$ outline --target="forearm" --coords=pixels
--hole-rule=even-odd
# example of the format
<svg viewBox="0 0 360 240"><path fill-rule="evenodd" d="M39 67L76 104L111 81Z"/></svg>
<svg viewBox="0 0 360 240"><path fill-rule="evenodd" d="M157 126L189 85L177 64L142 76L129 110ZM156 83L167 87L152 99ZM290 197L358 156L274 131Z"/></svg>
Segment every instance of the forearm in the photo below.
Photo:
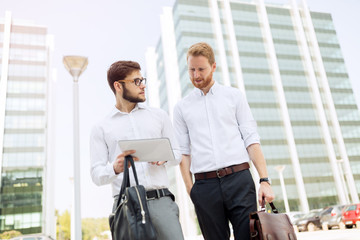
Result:
<svg viewBox="0 0 360 240"><path fill-rule="evenodd" d="M256 168L260 178L264 178L268 177L267 167L266 166L266 162L260 146L261 145L257 143L249 146L247 149L248 152L251 160L254 164ZM264 198L266 202L271 202L273 201L275 197L269 182L262 182L259 189L258 193L258 197L259 205L261 205Z"/></svg>
<svg viewBox="0 0 360 240"><path fill-rule="evenodd" d="M260 178L263 178L268 177L267 167L266 166L266 162L260 146L260 144L256 143L249 146L248 146L247 150L249 154L249 156L254 165L255 166Z"/></svg>
<svg viewBox="0 0 360 240"><path fill-rule="evenodd" d="M191 189L193 185L193 181L191 172L190 171L191 157L188 155L182 155L182 160L180 164L180 168L183 180L185 184L187 192L190 194Z"/></svg>

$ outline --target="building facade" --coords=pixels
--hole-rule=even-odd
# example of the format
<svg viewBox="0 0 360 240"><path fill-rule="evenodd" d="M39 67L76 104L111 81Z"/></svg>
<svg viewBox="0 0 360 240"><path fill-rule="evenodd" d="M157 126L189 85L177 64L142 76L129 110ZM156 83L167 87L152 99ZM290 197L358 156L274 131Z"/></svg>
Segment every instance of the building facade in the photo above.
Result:
<svg viewBox="0 0 360 240"><path fill-rule="evenodd" d="M360 116L335 30L331 14L310 11L305 0L299 1L291 0L284 4L272 4L263 0L177 0L172 8L165 8L161 19L162 25L162 35L156 47L147 53L147 67L155 68L148 72L149 86L150 102L156 102L172 116L173 107L180 98L187 95L193 87L189 79L186 58L187 49L194 43L202 41L209 43L214 49L217 66L214 79L221 84L238 88L245 93L254 117L257 121L263 149L276 198L275 204L285 210L284 196L287 196L290 211L306 211L334 204L343 204L359 201L360 183ZM152 89L157 86L158 94L152 94ZM284 184L282 189L281 182L282 175ZM157 65L152 67L150 62Z"/></svg>
<svg viewBox="0 0 360 240"><path fill-rule="evenodd" d="M0 232L15 230L19 231L23 234L40 233L55 237L55 215L53 194L53 175L51 168L52 161L50 145L51 139L50 131L51 127L50 97L49 64L49 56L52 44L52 39L47 33L47 28L24 21L14 20L10 12L6 12L4 18L0 19L0 109L0 227Z"/></svg>

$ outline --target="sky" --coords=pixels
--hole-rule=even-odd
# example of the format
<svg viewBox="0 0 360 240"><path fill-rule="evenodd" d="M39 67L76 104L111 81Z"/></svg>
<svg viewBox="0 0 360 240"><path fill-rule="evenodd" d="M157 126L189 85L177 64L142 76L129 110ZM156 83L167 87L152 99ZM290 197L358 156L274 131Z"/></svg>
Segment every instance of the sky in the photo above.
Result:
<svg viewBox="0 0 360 240"><path fill-rule="evenodd" d="M54 84L54 100L53 110L55 110L55 187L55 208L62 212L71 207L72 198L71 183L70 179L73 173L73 152L72 77L65 69L62 62L63 56L70 55L88 56L89 64L79 80L80 150L81 182L81 212L82 218L91 217L108 217L113 203L109 185L99 187L92 183L90 175L89 138L92 127L106 115L113 108L115 101L114 96L107 84L106 71L113 62L120 60L131 60L138 61L142 66L142 73L145 74L145 52L148 47L155 47L160 37L160 15L164 6L172 6L175 0L105 0L101 1L93 0L0 0L0 18L4 18L6 10L11 11L14 19L32 20L36 24L48 27L48 33L54 35L55 43L52 55L52 66L55 70L56 80ZM314 11L331 13L347 68L357 101L360 107L360 33L358 25L360 21L360 0L307 0L309 8ZM275 2L286 3L286 0L268 0L264 2Z"/></svg>

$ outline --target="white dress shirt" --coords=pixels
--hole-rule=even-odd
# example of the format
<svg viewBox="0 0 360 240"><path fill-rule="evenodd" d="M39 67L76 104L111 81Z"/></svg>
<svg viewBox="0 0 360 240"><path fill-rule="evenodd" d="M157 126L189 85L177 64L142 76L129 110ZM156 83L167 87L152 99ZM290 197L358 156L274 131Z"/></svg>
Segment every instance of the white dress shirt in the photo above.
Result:
<svg viewBox="0 0 360 240"><path fill-rule="evenodd" d="M191 155L191 162L190 171L193 173L198 173L211 171L237 164L249 161L249 156L246 148L253 143L260 143L260 138L257 132L257 127L244 94L235 88L222 86L215 82L214 84L206 95L199 89L195 88L190 94L177 103L174 110L174 127L181 153L187 155Z"/></svg>
<svg viewBox="0 0 360 240"><path fill-rule="evenodd" d="M121 151L118 145L118 140L146 139L153 138L159 138L164 137L169 138L172 146L176 161L169 162L162 166L152 165L147 162L135 162L139 184L144 185L145 189L152 189L165 188L169 186L169 182L165 165L176 165L181 161L181 157L170 120L166 112L160 109L152 108L140 103L129 113L121 112L115 106L108 116L94 127L91 134L90 143L91 173L93 182L97 185L111 184L113 196L118 195L122 184L123 173L115 174L113 167L113 163ZM130 179L131 185L135 185L131 168L130 171Z"/></svg>

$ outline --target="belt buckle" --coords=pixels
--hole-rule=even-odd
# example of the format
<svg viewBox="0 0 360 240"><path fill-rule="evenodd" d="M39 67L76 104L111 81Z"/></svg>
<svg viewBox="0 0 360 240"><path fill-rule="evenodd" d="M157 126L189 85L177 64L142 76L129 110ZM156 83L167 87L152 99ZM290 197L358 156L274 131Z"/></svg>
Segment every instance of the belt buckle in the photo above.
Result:
<svg viewBox="0 0 360 240"><path fill-rule="evenodd" d="M218 169L217 171L216 169L216 174L219 179L225 176L224 174L224 176L220 176L220 171L224 169Z"/></svg>
<svg viewBox="0 0 360 240"><path fill-rule="evenodd" d="M161 195L161 191L164 197L165 195L164 189L154 189L156 194L155 193L155 197L148 198L146 195L146 199L148 200L152 200L163 197Z"/></svg>
<svg viewBox="0 0 360 240"><path fill-rule="evenodd" d="M159 189L156 189L157 197L158 198L164 197L165 196L165 192L163 188ZM161 194L162 192L162 196Z"/></svg>
<svg viewBox="0 0 360 240"><path fill-rule="evenodd" d="M149 200L147 201L152 200L156 199L156 197L154 197L148 198L146 195L146 200Z"/></svg>
<svg viewBox="0 0 360 240"><path fill-rule="evenodd" d="M156 189L156 198L160 198L161 197L159 189Z"/></svg>
<svg viewBox="0 0 360 240"><path fill-rule="evenodd" d="M153 197L149 198L147 195L146 193L146 200L153 200L157 198L158 194L158 190L156 189L155 193L156 193L155 197Z"/></svg>

